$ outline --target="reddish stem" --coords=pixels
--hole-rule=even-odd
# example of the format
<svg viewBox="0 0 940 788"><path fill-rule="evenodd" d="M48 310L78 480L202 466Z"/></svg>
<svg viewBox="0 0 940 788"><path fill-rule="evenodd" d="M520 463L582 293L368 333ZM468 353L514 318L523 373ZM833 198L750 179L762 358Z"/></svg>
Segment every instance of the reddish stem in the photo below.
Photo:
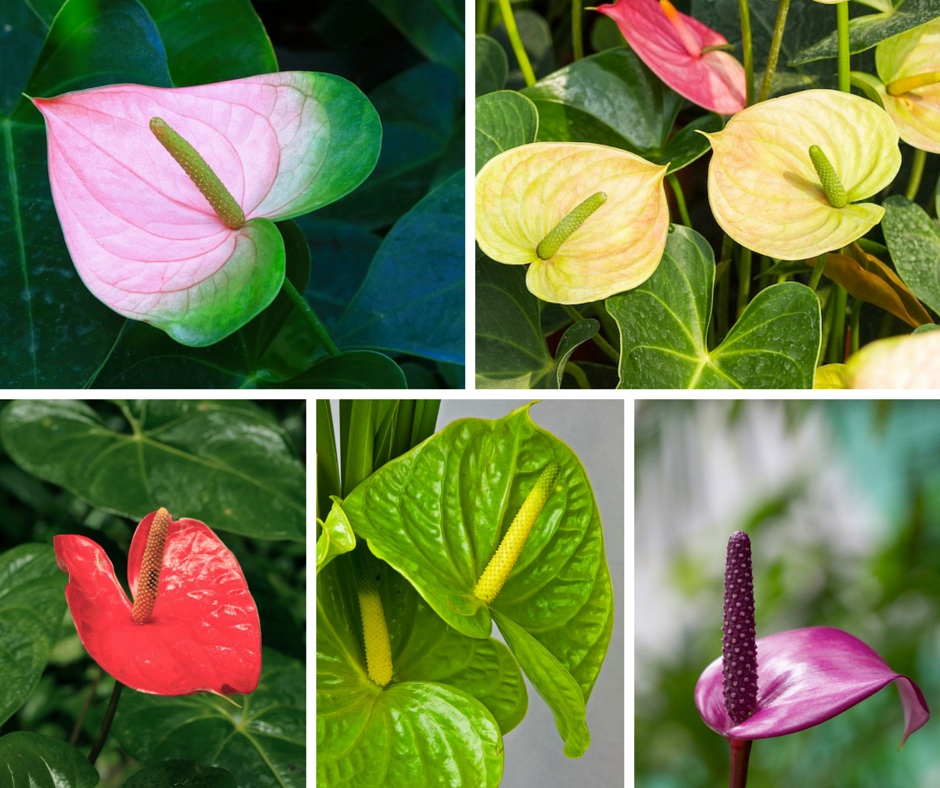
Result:
<svg viewBox="0 0 940 788"><path fill-rule="evenodd" d="M744 740L729 738L730 750L730 777L729 788L745 788L747 781L747 772L752 740Z"/></svg>

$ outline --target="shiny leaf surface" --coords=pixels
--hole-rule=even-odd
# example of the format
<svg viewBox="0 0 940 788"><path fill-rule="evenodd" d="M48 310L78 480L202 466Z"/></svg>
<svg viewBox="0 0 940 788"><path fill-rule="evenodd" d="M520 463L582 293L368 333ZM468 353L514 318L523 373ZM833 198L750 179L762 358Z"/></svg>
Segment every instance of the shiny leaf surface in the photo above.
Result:
<svg viewBox="0 0 940 788"><path fill-rule="evenodd" d="M4 784L13 788L61 788L65 786L72 788L92 788L99 784L99 776L95 768L88 761L83 752L61 740L26 731L15 731L0 738L0 760L3 764Z"/></svg>

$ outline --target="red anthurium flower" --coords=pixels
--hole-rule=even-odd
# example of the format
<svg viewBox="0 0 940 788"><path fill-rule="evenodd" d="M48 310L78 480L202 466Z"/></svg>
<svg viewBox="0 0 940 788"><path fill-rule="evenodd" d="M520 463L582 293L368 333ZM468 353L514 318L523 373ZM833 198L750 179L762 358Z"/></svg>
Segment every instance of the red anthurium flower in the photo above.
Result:
<svg viewBox="0 0 940 788"><path fill-rule="evenodd" d="M595 9L614 20L629 44L648 67L667 85L685 98L700 106L721 114L734 114L745 106L745 73L740 63L724 50L715 47L725 47L729 44L722 35L691 17L680 12L667 0L619 0L614 4L601 6Z"/></svg>
<svg viewBox="0 0 940 788"><path fill-rule="evenodd" d="M905 725L902 741L928 721L929 711L921 690L911 679L893 671L874 650L848 632L828 627L811 627L782 632L757 639L758 685L756 708L752 716L737 724L730 717L723 700L722 657L718 658L705 669L696 686L695 701L702 718L710 728L730 739L759 739L785 735L810 728L834 717L896 681L904 709Z"/></svg>
<svg viewBox="0 0 940 788"><path fill-rule="evenodd" d="M729 739L731 759L731 788L745 787L751 741L793 733L825 722L893 683L897 683L904 710L905 728L901 744L929 720L929 709L921 690L912 680L891 670L875 651L849 633L829 627L812 627L787 631L756 639L750 539L740 530L729 538L726 563L722 655L708 666L697 681L694 701L706 725Z"/></svg>
<svg viewBox="0 0 940 788"><path fill-rule="evenodd" d="M151 323L185 345L210 345L240 328L270 304L285 281L285 245L273 221L293 218L331 203L356 187L373 169L380 147L381 125L373 106L354 85L337 76L304 72L282 72L199 86L166 89L137 85L113 85L32 100L47 122L49 182L68 250L83 282L100 301L126 317Z"/></svg>
<svg viewBox="0 0 940 788"><path fill-rule="evenodd" d="M253 692L259 681L261 666L260 618L237 560L206 524L186 517L174 522L165 508L144 517L135 531L128 557L128 583L135 600L133 606L127 599L104 550L92 540L78 535L55 536L54 547L59 566L70 575L65 594L78 634L91 657L117 681L141 692L163 695L183 695L203 691L228 694Z"/></svg>

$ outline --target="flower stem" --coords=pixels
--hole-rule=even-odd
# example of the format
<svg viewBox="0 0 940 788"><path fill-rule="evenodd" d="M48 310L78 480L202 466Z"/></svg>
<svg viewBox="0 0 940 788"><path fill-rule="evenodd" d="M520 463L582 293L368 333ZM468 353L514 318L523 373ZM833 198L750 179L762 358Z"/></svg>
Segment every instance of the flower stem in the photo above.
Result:
<svg viewBox="0 0 940 788"><path fill-rule="evenodd" d="M570 361L565 367L565 373L570 374L577 383L580 389L587 390L591 388L590 384L584 371L575 363Z"/></svg>
<svg viewBox="0 0 940 788"><path fill-rule="evenodd" d="M926 159L926 151L919 149L915 149L913 159L911 165L911 171L905 195L908 200L914 201L920 186L924 170Z"/></svg>
<svg viewBox="0 0 940 788"><path fill-rule="evenodd" d="M115 681L115 685L110 698L98 735L88 756L88 761L93 765L103 748L109 734L117 708L123 686L120 682Z"/></svg>
<svg viewBox="0 0 940 788"><path fill-rule="evenodd" d="M771 45L763 79L757 102L763 101L769 97L778 60L788 12L790 0L779 0L778 12L772 36Z"/></svg>
<svg viewBox="0 0 940 788"><path fill-rule="evenodd" d="M339 354L339 350L329 335L313 308L297 290L285 275L283 286L283 290L289 297L311 326L330 356L335 356Z"/></svg>
<svg viewBox="0 0 940 788"><path fill-rule="evenodd" d="M96 694L97 688L103 675L103 670L99 668L98 672L92 682L82 707L77 717L74 725L69 737L69 744L75 744L81 731L85 719Z"/></svg>
<svg viewBox="0 0 940 788"><path fill-rule="evenodd" d="M837 286L834 293L833 308L833 325L828 352L828 362L833 363L844 361L845 343L845 333L847 298L847 293L844 288Z"/></svg>
<svg viewBox="0 0 940 788"><path fill-rule="evenodd" d="M811 289L815 291L823 274L828 256L828 252L817 257L809 280L808 285Z"/></svg>
<svg viewBox="0 0 940 788"><path fill-rule="evenodd" d="M746 106L750 106L754 100L754 70L752 37L749 10L748 0L739 0L739 12L742 37L743 63L745 72L746 94Z"/></svg>
<svg viewBox="0 0 940 788"><path fill-rule="evenodd" d="M582 26L582 18L583 12L581 0L572 0L571 7L572 41L573 55L573 60L576 61L584 58L584 52Z"/></svg>
<svg viewBox="0 0 940 788"><path fill-rule="evenodd" d="M510 0L499 0L499 7L511 46L518 62L527 86L532 86L536 81L535 75L519 33L513 13Z"/></svg>
<svg viewBox="0 0 940 788"><path fill-rule="evenodd" d="M747 781L747 777L749 757L752 744L751 740L732 739L729 739L730 749L730 775L729 788L745 788Z"/></svg>
<svg viewBox="0 0 940 788"><path fill-rule="evenodd" d="M686 227L693 228L682 188L678 178L674 173L668 173L667 179L675 197L681 220Z"/></svg>
<svg viewBox="0 0 940 788"><path fill-rule="evenodd" d="M836 5L837 17L838 61L838 82L839 90L843 92L850 92L850 53L849 30L849 11L848 0L844 0Z"/></svg>
<svg viewBox="0 0 940 788"><path fill-rule="evenodd" d="M741 245L738 261L738 296L736 317L740 317L748 303L750 294L751 280L751 274L752 250Z"/></svg>

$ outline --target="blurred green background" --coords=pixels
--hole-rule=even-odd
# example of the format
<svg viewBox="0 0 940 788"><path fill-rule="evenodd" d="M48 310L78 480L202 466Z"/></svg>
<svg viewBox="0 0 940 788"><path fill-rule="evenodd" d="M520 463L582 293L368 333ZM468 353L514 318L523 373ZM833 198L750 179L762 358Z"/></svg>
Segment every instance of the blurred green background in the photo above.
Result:
<svg viewBox="0 0 940 788"><path fill-rule="evenodd" d="M635 771L637 787L660 788L728 785L728 745L702 722L693 703L694 686L702 670L720 654L724 553L729 534L746 529L752 540L758 637L797 627L824 625L845 629L873 647L893 669L916 680L936 715L940 678L940 402L796 401L652 401L636 403L635 506L636 615ZM793 735L756 741L751 754L749 788L792 786L926 787L940 785L940 754L937 721L932 720L897 751L903 730L902 707L894 684L827 723Z"/></svg>

